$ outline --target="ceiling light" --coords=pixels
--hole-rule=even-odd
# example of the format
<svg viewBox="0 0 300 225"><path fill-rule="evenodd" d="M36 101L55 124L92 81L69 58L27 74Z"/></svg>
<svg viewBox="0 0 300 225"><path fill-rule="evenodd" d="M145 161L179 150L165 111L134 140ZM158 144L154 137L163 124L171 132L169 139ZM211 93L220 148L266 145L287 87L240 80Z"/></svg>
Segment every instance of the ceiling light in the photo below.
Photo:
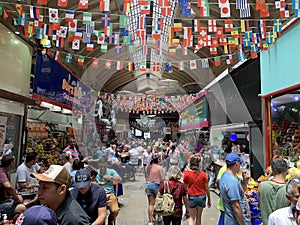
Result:
<svg viewBox="0 0 300 225"><path fill-rule="evenodd" d="M295 96L294 98L296 102L297 101L299 100L299 96Z"/></svg>

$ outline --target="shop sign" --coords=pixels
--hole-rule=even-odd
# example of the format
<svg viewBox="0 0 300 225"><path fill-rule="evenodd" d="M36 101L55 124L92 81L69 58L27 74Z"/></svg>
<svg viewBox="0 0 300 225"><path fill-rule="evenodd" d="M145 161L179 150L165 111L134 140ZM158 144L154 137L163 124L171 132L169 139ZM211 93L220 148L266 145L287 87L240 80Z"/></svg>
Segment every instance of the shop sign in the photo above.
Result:
<svg viewBox="0 0 300 225"><path fill-rule="evenodd" d="M63 66L56 61L47 54L43 54L39 50L36 62L36 68L34 82L33 93L33 97L39 100L50 100L51 103L68 108L75 109L84 112L88 112L92 104L94 104L94 100L90 95L91 89L81 81Z"/></svg>

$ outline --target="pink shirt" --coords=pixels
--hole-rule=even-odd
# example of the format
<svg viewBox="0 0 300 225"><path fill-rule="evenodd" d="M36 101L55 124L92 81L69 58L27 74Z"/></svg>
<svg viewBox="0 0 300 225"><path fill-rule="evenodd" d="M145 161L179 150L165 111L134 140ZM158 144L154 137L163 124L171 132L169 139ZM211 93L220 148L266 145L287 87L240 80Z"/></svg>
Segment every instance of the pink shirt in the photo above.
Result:
<svg viewBox="0 0 300 225"><path fill-rule="evenodd" d="M164 180L164 171L163 167L157 164L151 164L153 165L148 165L146 166L146 170L147 172L149 168L149 173L147 175L146 181L147 179L147 181L158 182L162 182L160 181Z"/></svg>

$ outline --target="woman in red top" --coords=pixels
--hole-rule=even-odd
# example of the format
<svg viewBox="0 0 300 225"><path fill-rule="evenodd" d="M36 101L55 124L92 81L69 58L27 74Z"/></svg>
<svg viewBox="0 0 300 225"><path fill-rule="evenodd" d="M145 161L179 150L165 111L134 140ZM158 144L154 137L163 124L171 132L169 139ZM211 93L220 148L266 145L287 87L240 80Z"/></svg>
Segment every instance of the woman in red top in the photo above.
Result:
<svg viewBox="0 0 300 225"><path fill-rule="evenodd" d="M184 184L186 184L188 188L188 201L190 216L188 223L188 225L201 225L201 219L203 210L206 206L206 195L208 200L207 203L209 209L211 206L210 192L208 186L208 178L205 172L200 170L200 164L201 160L200 156L192 155L190 159L189 165L189 169L185 171L184 176Z"/></svg>
<svg viewBox="0 0 300 225"><path fill-rule="evenodd" d="M180 225L183 211L182 208L184 202L185 207L188 209L187 191L186 185L185 185L179 181L181 178L182 174L179 167L175 166L171 166L168 171L167 174L169 181L161 182L159 189L158 196L162 196L166 190L165 191L164 186L165 182L168 182L169 188L174 200L175 204L174 212L175 213L170 216L163 216L164 225ZM186 209L186 211L185 217L187 218L189 217L189 213Z"/></svg>

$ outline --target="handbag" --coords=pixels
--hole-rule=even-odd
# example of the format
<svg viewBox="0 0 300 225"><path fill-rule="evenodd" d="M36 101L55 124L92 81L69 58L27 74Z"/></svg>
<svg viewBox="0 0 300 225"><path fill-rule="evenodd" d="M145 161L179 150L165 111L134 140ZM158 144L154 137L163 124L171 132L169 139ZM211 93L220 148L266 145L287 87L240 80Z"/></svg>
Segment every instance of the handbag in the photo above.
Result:
<svg viewBox="0 0 300 225"><path fill-rule="evenodd" d="M169 216L173 214L174 214L175 204L174 199L172 194L175 192L179 184L177 186L172 192L172 193L170 191L169 182L165 181L164 184L164 191L163 195L159 196L158 196L155 198L154 211L155 214L161 216ZM166 187L167 185L167 189Z"/></svg>

